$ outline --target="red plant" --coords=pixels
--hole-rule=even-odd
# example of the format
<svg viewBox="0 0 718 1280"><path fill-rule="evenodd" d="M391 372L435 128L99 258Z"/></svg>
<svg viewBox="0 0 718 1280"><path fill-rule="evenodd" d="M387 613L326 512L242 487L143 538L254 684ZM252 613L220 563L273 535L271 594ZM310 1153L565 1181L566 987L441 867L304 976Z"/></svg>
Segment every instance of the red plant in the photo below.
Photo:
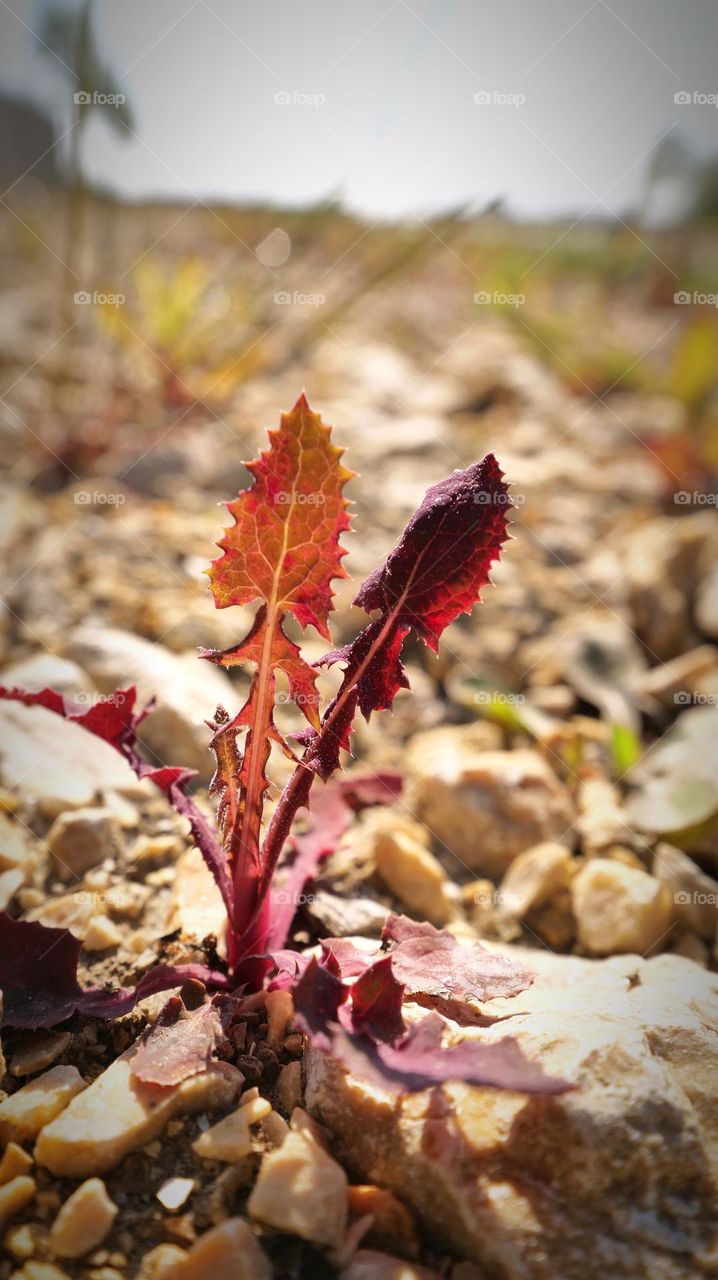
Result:
<svg viewBox="0 0 718 1280"><path fill-rule="evenodd" d="M310 808L310 789L319 778L325 785L339 766L358 709L368 720L374 711L390 708L399 689L409 687L400 654L410 631L435 650L444 628L476 603L506 536L507 488L493 454L430 489L393 550L359 590L354 603L375 616L347 647L327 653L318 665L342 664L343 675L338 692L321 715L315 673L285 630L286 619L313 626L328 640L333 580L344 575L340 537L350 526L342 488L351 477L325 426L302 397L270 435L270 447L248 466L254 483L227 506L233 519L209 572L216 607L259 605L249 634L225 652L203 650L201 656L225 667L250 663L254 671L247 702L233 718L220 706L211 725L216 768L210 791L218 800L216 830L187 791L192 771L147 765L135 747L137 729L148 709L135 715L135 689L83 712L49 689L37 694L0 690L0 696L43 705L112 743L141 778L150 778L184 817L219 888L227 913L228 973L211 972L200 966L158 966L133 989L111 993L81 989L75 977L80 947L67 932L5 918L0 927L0 984L5 994L5 1022L17 1027L52 1026L77 1010L103 1018L124 1011L143 996L195 977L216 989L258 991L263 985L292 989L298 1026L317 1044L390 1087L409 1089L452 1077L538 1092L554 1092L568 1087L526 1060L512 1039L442 1048L443 1013L458 1022L491 1023L471 1002L519 993L533 980L518 964L479 947L460 947L449 935L399 917L388 918L381 949L369 957L341 939L324 941L321 957L284 949L293 917L293 902L350 821L350 810L395 796L396 777L352 777L320 787ZM172 1006L157 1033L170 1046L174 1072L187 1036L187 1063L221 1045L228 998L217 996L214 1020L198 1012L178 1022ZM277 743L295 765L261 839L271 743ZM284 904L272 897L272 881L298 812L309 807L314 826L293 840L295 856ZM308 724L288 742L273 720L278 672L288 681L289 694ZM434 1011L406 1029L401 1007L407 999Z"/></svg>

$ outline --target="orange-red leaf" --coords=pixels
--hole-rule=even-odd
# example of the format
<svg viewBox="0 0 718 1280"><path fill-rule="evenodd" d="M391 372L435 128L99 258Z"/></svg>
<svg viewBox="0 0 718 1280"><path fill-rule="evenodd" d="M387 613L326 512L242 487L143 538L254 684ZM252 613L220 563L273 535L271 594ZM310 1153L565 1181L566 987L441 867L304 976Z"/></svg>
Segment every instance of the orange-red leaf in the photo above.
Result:
<svg viewBox="0 0 718 1280"><path fill-rule="evenodd" d="M270 446L257 460L246 464L255 484L226 505L235 522L218 545L224 553L212 565L209 574L216 606L245 605L257 600L265 601L271 612L292 613L302 626L313 625L328 639L327 617L332 608L331 580L346 575L341 565L340 535L350 527L342 486L354 475L339 462L344 451L331 444L331 428L324 426L302 395L290 413L282 414L280 428L269 432Z"/></svg>

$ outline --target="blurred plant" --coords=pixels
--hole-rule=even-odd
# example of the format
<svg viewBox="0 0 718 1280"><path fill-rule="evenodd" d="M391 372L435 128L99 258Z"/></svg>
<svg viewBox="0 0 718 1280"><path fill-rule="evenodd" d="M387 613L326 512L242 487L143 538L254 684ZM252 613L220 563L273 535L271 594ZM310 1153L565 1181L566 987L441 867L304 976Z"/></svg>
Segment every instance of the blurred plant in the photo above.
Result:
<svg viewBox="0 0 718 1280"><path fill-rule="evenodd" d="M97 310L100 325L159 385L165 407L182 407L198 401L222 402L262 361L257 345L239 359L235 353L239 334L245 329L248 338L253 331L251 306L248 293L241 287L217 283L216 274L209 264L194 256L166 265L157 258L145 257L132 272L134 298L121 307L113 304L114 293L108 288L104 301Z"/></svg>
<svg viewBox="0 0 718 1280"><path fill-rule="evenodd" d="M92 27L91 0L85 0L78 12L61 8L51 8L45 16L38 33L42 52L49 56L54 55L53 66L63 65L65 74L72 79L73 95L73 118L71 130L67 180L68 198L66 215L64 261L66 270L63 285L63 306L69 314L71 306L78 259L82 252L85 185L82 163L82 144L91 113L101 111L108 125L124 136L133 125L133 117L125 95L107 64L101 58Z"/></svg>

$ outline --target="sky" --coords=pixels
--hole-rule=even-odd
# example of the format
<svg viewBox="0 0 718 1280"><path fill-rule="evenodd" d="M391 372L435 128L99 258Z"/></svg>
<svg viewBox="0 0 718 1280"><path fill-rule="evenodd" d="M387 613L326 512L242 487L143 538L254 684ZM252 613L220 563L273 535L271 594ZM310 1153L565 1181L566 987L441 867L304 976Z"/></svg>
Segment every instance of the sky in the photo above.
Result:
<svg viewBox="0 0 718 1280"><path fill-rule="evenodd" d="M84 144L85 170L92 181L124 197L210 198L302 205L335 195L361 215L393 217L502 200L510 213L524 218L621 213L641 206L652 149L665 137L679 139L701 158L718 151L718 111L709 98L718 94L718 5L715 0L395 0L303 0L94 0L93 19L98 45L135 114L135 133L123 136L108 124L110 105L91 111ZM34 99L51 110L59 133L71 125L73 84L65 69L34 37L48 0L1 0L0 13L0 92Z"/></svg>

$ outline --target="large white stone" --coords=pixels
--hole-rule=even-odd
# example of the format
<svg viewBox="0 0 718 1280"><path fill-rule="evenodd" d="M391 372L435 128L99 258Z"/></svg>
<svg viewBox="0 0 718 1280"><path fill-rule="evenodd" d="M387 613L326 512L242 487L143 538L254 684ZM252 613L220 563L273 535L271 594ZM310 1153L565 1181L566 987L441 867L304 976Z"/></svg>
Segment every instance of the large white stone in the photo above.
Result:
<svg viewBox="0 0 718 1280"><path fill-rule="evenodd" d="M713 1273L718 1245L718 1109L714 1106L718 1066L718 977L679 957L662 956L646 961L634 955L593 961L536 952L534 986L516 998L490 1002L492 1012L518 1013L509 1024L455 1032L493 1043L511 1033L529 1056L578 1085L576 1090L547 1100L455 1083L401 1098L367 1086L317 1051L309 1051L306 1104L334 1134L338 1155L351 1153L352 1168L361 1177L392 1189L412 1208L430 1236L504 1280L600 1280L660 1276L662 1280L695 1280ZM525 964L527 951L514 949Z"/></svg>

